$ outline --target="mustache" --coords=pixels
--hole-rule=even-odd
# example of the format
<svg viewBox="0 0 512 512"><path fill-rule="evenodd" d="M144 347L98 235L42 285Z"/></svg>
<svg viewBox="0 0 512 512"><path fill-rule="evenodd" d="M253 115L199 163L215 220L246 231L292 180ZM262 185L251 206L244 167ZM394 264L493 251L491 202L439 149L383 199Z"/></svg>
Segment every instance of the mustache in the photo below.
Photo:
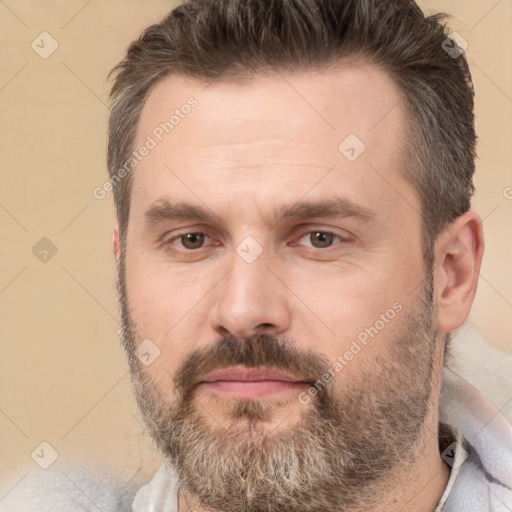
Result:
<svg viewBox="0 0 512 512"><path fill-rule="evenodd" d="M299 380L313 383L319 379L329 366L328 360L325 356L313 352L309 349L305 351L301 350L289 340L285 338L280 339L266 334L257 334L240 339L231 335L226 335L213 344L193 350L182 360L174 377L174 384L177 390L183 394L190 392L196 385L195 381L198 375L235 366L244 366L248 368L264 367L281 371L293 375Z"/></svg>

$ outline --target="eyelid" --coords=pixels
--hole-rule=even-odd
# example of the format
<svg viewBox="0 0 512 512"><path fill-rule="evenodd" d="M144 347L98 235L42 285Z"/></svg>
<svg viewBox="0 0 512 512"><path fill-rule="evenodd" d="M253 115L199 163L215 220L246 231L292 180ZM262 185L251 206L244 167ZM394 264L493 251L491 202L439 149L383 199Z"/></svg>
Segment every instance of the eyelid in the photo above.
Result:
<svg viewBox="0 0 512 512"><path fill-rule="evenodd" d="M188 225L183 224L182 226L175 227L171 229L167 229L160 234L157 239L157 242L174 240L175 239L190 233L202 233L207 235L210 237L217 237L220 235L214 233L215 230L203 224L197 223L198 224Z"/></svg>
<svg viewBox="0 0 512 512"><path fill-rule="evenodd" d="M211 232L205 229L186 229L183 231L173 235L169 238L166 238L166 234L162 237L164 245L171 245L175 241L180 239L188 234L202 234L211 240L215 238ZM188 251L194 251L194 250L182 247L183 250ZM206 246L202 246L195 250L196 252Z"/></svg>
<svg viewBox="0 0 512 512"><path fill-rule="evenodd" d="M344 241L349 241L354 239L356 237L351 233L344 229L327 226L318 225L310 224L312 225L300 226L296 229L296 231L301 239L306 234L321 232L319 233L329 234L338 237Z"/></svg>
<svg viewBox="0 0 512 512"><path fill-rule="evenodd" d="M297 239L299 241L295 245L305 247L312 250L325 252L336 248L339 244L346 242L350 242L351 238L340 234L334 231L327 229L309 229L303 232ZM312 245L304 245L299 243L301 239L314 233L320 233L333 236L339 239L339 242L334 241L333 244L323 248L319 247L315 247Z"/></svg>

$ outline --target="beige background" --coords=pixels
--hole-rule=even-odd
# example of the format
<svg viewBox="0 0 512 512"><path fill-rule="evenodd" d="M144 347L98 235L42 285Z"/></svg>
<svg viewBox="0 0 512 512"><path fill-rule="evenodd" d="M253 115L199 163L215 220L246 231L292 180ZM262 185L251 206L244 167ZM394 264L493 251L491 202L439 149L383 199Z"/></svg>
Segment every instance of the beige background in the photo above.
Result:
<svg viewBox="0 0 512 512"><path fill-rule="evenodd" d="M0 0L0 107L1 111L0 162L2 180L0 190L1 259L0 274L1 339L0 380L0 499L22 487L27 474L42 471L31 458L31 453L45 440L60 454L52 469L74 460L105 465L121 470L125 477L149 475L160 464L137 421L136 407L130 393L127 366L117 339L118 324L110 243L114 212L111 195L101 201L93 198L92 189L103 184L107 176L105 160L108 85L105 81L109 69L119 60L128 44L149 24L158 21L174 4L169 1L100 0L56 2ZM493 344L512 354L512 248L511 233L512 201L503 194L512 184L512 47L511 43L512 3L508 0L429 0L421 3L426 10L443 10L455 16L450 25L470 43L467 53L472 69L477 97L477 127L480 139L474 206L483 216L487 247L472 319ZM42 59L30 46L46 30L60 45L48 59ZM31 249L44 236L57 247L57 253L45 263L36 258Z"/></svg>

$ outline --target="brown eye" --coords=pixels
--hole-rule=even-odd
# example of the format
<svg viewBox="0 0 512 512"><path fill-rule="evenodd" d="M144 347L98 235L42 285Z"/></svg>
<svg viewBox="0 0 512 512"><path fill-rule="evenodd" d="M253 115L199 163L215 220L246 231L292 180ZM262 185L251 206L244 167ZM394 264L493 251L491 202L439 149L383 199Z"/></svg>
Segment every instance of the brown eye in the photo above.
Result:
<svg viewBox="0 0 512 512"><path fill-rule="evenodd" d="M310 240L313 247L318 248L323 248L330 247L333 243L335 238L340 238L335 235L331 233L318 231L316 232L312 232L308 234Z"/></svg>
<svg viewBox="0 0 512 512"><path fill-rule="evenodd" d="M204 233L188 233L179 237L183 246L187 249L198 249L203 245L205 237Z"/></svg>

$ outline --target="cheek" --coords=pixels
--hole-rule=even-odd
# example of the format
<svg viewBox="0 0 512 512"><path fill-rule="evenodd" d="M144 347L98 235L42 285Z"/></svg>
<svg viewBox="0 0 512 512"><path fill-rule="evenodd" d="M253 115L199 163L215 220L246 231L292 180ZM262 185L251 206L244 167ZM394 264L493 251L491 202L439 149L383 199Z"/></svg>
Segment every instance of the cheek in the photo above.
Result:
<svg viewBox="0 0 512 512"><path fill-rule="evenodd" d="M405 313L411 306L416 294L410 294L410 288L407 284L407 277L390 271L383 266L372 271L354 267L349 270L329 271L322 275L297 278L294 290L299 298L303 299L303 304L297 306L295 336L304 341L311 350L321 352L326 356L334 372L357 373L359 367L369 365L380 355L388 353L391 349L390 345L404 323Z"/></svg>
<svg viewBox="0 0 512 512"><path fill-rule="evenodd" d="M176 317L183 315L183 310L187 302L188 295L193 292L191 284L195 281L190 281L190 275L187 283L186 276L178 274L169 267L156 260L154 256L141 250L129 253L126 263L126 280L127 296L134 318L141 322L155 326L164 321L169 330L174 323Z"/></svg>
<svg viewBox="0 0 512 512"><path fill-rule="evenodd" d="M164 386L168 386L181 360L194 348L200 337L200 331L206 323L204 300L200 299L207 293L203 286L204 280L194 277L192 280L190 272L178 272L169 268L159 268L143 255L135 255L126 261L126 280L127 298L131 316L135 324L136 344L147 338L157 346L160 354L146 369Z"/></svg>
<svg viewBox="0 0 512 512"><path fill-rule="evenodd" d="M382 265L380 270L376 264L376 270L352 265L348 267L330 267L321 272L302 272L289 275L287 281L294 284L290 287L301 300L305 309L315 313L317 317L317 321L321 320L335 332L331 333L337 336L354 334L368 323L376 320L397 301L403 303L407 288L396 275L392 273Z"/></svg>

